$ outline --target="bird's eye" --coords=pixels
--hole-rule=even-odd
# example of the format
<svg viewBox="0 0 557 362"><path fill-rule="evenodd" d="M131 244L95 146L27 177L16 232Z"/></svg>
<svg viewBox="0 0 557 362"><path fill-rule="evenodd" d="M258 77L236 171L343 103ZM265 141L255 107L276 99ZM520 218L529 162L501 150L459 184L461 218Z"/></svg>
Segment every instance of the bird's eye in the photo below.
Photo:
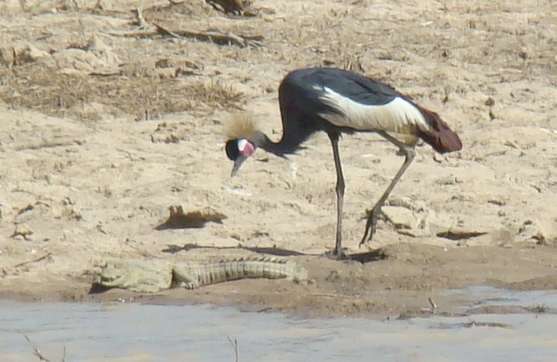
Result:
<svg viewBox="0 0 557 362"><path fill-rule="evenodd" d="M226 142L225 149L227 156L230 160L235 161L238 157L240 153L240 152L238 148L238 140L230 140Z"/></svg>

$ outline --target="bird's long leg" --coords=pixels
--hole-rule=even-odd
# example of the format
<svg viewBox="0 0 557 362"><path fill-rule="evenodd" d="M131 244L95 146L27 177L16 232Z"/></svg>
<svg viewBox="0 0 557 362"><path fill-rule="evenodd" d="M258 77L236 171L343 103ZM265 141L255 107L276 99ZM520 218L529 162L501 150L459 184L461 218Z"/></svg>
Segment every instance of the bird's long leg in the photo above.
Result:
<svg viewBox="0 0 557 362"><path fill-rule="evenodd" d="M333 252L333 255L338 258L342 258L344 255L341 244L342 244L342 227L343 205L343 200L345 188L345 184L342 169L339 153L338 146L338 135L329 134L331 141L333 152L337 177L336 189L337 201L337 217L336 240L335 248Z"/></svg>
<svg viewBox="0 0 557 362"><path fill-rule="evenodd" d="M366 241L371 241L376 228L377 219L381 211L381 208L393 189L409 166L415 157L415 152L414 147L405 144L385 132L379 132L379 134L392 143L399 147L405 158L404 162L383 194L373 207L368 216L365 229L364 235L359 245L363 245Z"/></svg>

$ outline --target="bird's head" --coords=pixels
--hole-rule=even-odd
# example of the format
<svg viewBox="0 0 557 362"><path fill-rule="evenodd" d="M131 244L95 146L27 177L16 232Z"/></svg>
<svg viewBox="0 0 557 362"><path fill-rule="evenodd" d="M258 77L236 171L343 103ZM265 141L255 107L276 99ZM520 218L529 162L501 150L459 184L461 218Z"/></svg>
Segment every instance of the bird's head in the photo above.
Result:
<svg viewBox="0 0 557 362"><path fill-rule="evenodd" d="M255 152L256 148L255 144L248 140L243 138L238 139L233 139L226 142L225 148L228 158L234 162L233 168L230 176L235 176L243 163L246 160Z"/></svg>
<svg viewBox="0 0 557 362"><path fill-rule="evenodd" d="M225 131L227 139L225 146L226 154L234 163L231 176L235 176L239 170L244 161L254 154L257 147L256 143L254 140L258 138L258 132L253 118L251 115L244 113L234 114L231 120L227 122Z"/></svg>

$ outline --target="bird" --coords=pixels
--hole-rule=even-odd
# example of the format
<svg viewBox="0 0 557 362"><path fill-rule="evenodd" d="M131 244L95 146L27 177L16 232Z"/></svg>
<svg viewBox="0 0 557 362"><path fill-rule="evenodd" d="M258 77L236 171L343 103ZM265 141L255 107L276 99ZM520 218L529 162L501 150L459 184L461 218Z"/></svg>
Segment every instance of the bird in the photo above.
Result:
<svg viewBox="0 0 557 362"><path fill-rule="evenodd" d="M462 143L459 137L437 113L417 104L412 98L399 92L393 87L380 81L369 78L359 73L332 67L311 67L292 70L281 81L278 90L278 98L283 130L280 140L275 142L257 128L252 121L245 121L233 127L225 144L225 151L228 158L233 161L231 176L237 175L241 166L258 148L280 157L285 158L303 148L303 143L313 134L320 131L325 132L330 139L336 172L336 195L337 217L335 247L330 255L338 259L346 257L342 244L342 223L345 182L339 152L339 140L343 134L366 133L375 133L396 146L404 157L402 165L382 195L368 213L364 233L359 246L371 241L376 229L377 219L386 200L415 157L415 147L419 139L430 145L435 151L442 154L462 150Z"/></svg>

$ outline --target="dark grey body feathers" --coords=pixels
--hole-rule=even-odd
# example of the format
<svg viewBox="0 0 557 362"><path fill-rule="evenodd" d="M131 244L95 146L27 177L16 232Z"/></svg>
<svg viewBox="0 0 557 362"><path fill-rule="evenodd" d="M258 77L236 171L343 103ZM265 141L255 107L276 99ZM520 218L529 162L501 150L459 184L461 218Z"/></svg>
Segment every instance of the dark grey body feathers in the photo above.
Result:
<svg viewBox="0 0 557 362"><path fill-rule="evenodd" d="M348 125L344 126L334 125L321 115L326 114L338 114L343 115L343 110L334 107L322 100L326 88L331 90L359 104L367 106L383 106L398 98L402 99L410 103L419 110L431 128L430 130L416 130L416 135L428 143L440 153L459 150L462 146L458 137L436 113L419 106L409 97L402 94L389 85L373 80L359 74L335 68L307 68L293 71L286 75L279 87L279 100L283 129L282 139L277 143L281 147L272 147L271 152L278 154L285 154L294 153L301 143L305 142L314 132L323 131L336 138L343 133L385 131L381 129L354 129Z"/></svg>

